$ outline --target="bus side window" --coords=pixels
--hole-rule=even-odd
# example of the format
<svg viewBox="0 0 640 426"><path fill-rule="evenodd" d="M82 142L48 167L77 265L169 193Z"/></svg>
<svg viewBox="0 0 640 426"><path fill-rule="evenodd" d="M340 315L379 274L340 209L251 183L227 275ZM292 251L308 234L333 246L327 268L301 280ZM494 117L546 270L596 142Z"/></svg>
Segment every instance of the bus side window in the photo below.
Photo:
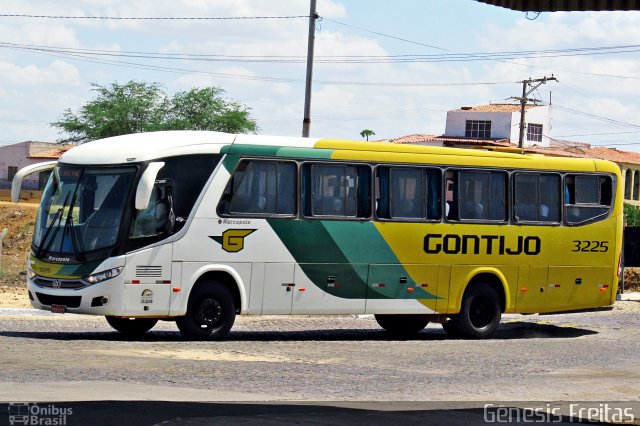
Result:
<svg viewBox="0 0 640 426"><path fill-rule="evenodd" d="M302 190L303 214L308 217L363 218L371 217L371 183L370 168L366 166L337 163L308 163L303 166Z"/></svg>
<svg viewBox="0 0 640 426"><path fill-rule="evenodd" d="M457 200L460 220L475 220L503 222L506 220L507 184L507 174L503 172L496 172L479 170L463 171L457 172L457 183L458 189Z"/></svg>
<svg viewBox="0 0 640 426"><path fill-rule="evenodd" d="M515 223L528 222L545 222L558 223L560 219L560 178L559 174L527 172L519 172L514 175L514 196L513 219Z"/></svg>
<svg viewBox="0 0 640 426"><path fill-rule="evenodd" d="M383 219L405 221L428 220L440 220L441 199L441 173L440 169L421 167L399 167L379 166L376 171L376 217Z"/></svg>
<svg viewBox="0 0 640 426"><path fill-rule="evenodd" d="M272 216L276 215L293 216L296 212L296 175L297 165L293 162L261 160L246 160L240 162L229 181L218 206L218 211L220 215L236 216L251 215Z"/></svg>
<svg viewBox="0 0 640 426"><path fill-rule="evenodd" d="M612 204L613 184L611 177L607 175L590 175L573 174L565 176L565 219L567 223L575 225L587 222L592 222L596 220L605 218L609 212Z"/></svg>

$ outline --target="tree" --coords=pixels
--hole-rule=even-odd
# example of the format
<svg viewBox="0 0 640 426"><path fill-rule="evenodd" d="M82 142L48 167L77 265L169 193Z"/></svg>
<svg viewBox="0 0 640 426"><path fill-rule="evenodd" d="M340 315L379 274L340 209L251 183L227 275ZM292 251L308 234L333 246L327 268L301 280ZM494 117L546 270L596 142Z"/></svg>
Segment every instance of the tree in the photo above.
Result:
<svg viewBox="0 0 640 426"><path fill-rule="evenodd" d="M68 136L58 141L66 143L82 143L107 137L133 133L163 130L213 130L234 133L257 132L258 126L249 116L248 108L237 102L225 100L222 96L225 91L217 87L195 88L185 92L178 92L172 98L167 95L159 83L150 83L131 81L124 84L113 83L107 86L92 83L93 89L97 94L96 98L88 102L76 114L67 108L58 122L50 123Z"/></svg>
<svg viewBox="0 0 640 426"><path fill-rule="evenodd" d="M200 89L193 89L187 92L177 92L172 99L166 118L166 129L181 130L187 129L196 130L214 130L232 133L256 132L258 129L256 123L250 119L247 108L238 102L224 100L221 96L225 91L214 86Z"/></svg>
<svg viewBox="0 0 640 426"><path fill-rule="evenodd" d="M368 129L365 129L360 132L360 136L364 138L366 137L367 142L368 141L370 136L374 136L375 134L376 133L372 130Z"/></svg>
<svg viewBox="0 0 640 426"><path fill-rule="evenodd" d="M628 203L624 203L624 216L626 225L630 227L636 227L640 226L640 208L634 205Z"/></svg>

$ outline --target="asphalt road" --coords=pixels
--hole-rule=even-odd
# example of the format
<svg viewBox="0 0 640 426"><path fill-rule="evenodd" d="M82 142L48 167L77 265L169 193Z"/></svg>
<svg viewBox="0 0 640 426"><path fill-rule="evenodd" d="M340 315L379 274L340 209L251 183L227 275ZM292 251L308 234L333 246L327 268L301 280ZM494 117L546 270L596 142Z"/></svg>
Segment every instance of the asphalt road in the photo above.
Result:
<svg viewBox="0 0 640 426"><path fill-rule="evenodd" d="M378 327L372 317L240 317L226 342L184 342L173 323L161 322L144 338L130 340L111 330L103 318L51 314L26 310L0 310L0 401L72 408L73 413L63 419L67 424L111 424L226 424L330 423L339 424L365 423L418 424L428 419L439 424L482 424L489 412L483 408L488 403L521 407L510 414L524 416L528 406L548 410L560 403L563 417L552 418L570 423L579 417L571 411L570 403L595 405L603 415L611 401L625 401L635 419L640 417L640 302L618 302L613 311L547 316L507 315L494 338L482 341L449 340L438 324L431 324L413 339L394 339ZM0 422L9 420L9 405L0 406Z"/></svg>

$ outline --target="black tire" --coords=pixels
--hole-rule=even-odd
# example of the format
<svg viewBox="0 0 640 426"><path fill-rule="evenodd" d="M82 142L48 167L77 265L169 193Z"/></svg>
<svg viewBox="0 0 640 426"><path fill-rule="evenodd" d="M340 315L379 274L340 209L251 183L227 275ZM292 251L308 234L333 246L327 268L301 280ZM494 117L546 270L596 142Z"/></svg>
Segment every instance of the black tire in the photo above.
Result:
<svg viewBox="0 0 640 426"><path fill-rule="evenodd" d="M460 313L452 318L445 326L445 331L449 332L449 328L453 337L462 337L470 339L482 339L490 337L498 326L501 318L501 308L500 299L496 290L488 284L480 283L469 288L465 293L463 299Z"/></svg>
<svg viewBox="0 0 640 426"><path fill-rule="evenodd" d="M219 283L211 281L200 282L192 291L189 298L186 315L176 319L176 323L181 333L187 338L197 340L221 340L228 334L234 323L236 314L234 299L229 289Z"/></svg>
<svg viewBox="0 0 640 426"><path fill-rule="evenodd" d="M395 335L406 336L416 334L425 328L429 321L427 315L410 315L398 314L386 315L376 314L375 319L380 326L388 332Z"/></svg>
<svg viewBox="0 0 640 426"><path fill-rule="evenodd" d="M109 316L105 317L111 327L120 332L128 336L139 336L147 332L154 327L158 320L153 318L124 318Z"/></svg>

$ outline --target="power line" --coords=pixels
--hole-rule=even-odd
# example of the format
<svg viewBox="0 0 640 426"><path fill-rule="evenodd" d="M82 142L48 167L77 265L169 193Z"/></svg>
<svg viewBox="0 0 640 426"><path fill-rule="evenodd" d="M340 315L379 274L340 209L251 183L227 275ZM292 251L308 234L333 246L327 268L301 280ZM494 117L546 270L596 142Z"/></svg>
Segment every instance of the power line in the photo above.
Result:
<svg viewBox="0 0 640 426"><path fill-rule="evenodd" d="M423 43L416 41L379 32L333 20L326 18L323 20L336 24L372 34L395 40L439 50L456 53L462 55L479 58L476 60L490 60L529 68L540 69L545 69L545 67L517 62L513 61L513 59L530 59L527 57L487 58L483 59L481 54L456 52L453 50L434 45ZM582 71L578 71L556 68L555 72L564 72L583 75L588 75L600 77L627 79L640 79L638 76L617 75L613 74L598 73L594 73ZM552 57L559 57L557 56L549 56Z"/></svg>
<svg viewBox="0 0 640 426"><path fill-rule="evenodd" d="M577 134L561 135L556 136L558 137L575 137L596 136L614 135L629 134L635 134L640 133L640 130L636 130L638 131L633 131L613 132L591 133Z"/></svg>
<svg viewBox="0 0 640 426"><path fill-rule="evenodd" d="M43 55L101 64L148 70L181 74L193 74L211 76L220 78L259 81L294 83L304 83L304 79L264 76L259 76L255 75L251 76L235 74L207 72L199 70L164 66L111 59L105 59L99 56L88 55L81 50L83 49L65 51L61 50L41 48L27 49ZM510 81L498 82L456 82L414 83L378 82L365 82L330 80L316 80L317 83L321 84L347 86L367 86L390 87L436 87L459 86L478 86L512 84L515 83ZM0 47L17 48L13 46L4 46L0 42Z"/></svg>
<svg viewBox="0 0 640 426"><path fill-rule="evenodd" d="M308 15L276 16L248 16L226 17L127 17L105 16L74 16L52 15L11 14L0 14L0 17L38 18L43 19L76 19L80 20L84 19L93 20L144 20L148 21L161 20L253 20L276 19L289 19L308 18Z"/></svg>
<svg viewBox="0 0 640 426"><path fill-rule="evenodd" d="M512 51L487 53L422 55L415 54L409 55L336 55L316 56L314 62L319 63L397 63L446 62L493 60L499 58L514 58L547 57L625 53L630 53L640 51L640 45L626 45L624 46L605 46L585 48L571 48L548 50L513 52ZM109 56L152 59L230 62L302 63L306 62L306 57L299 55L231 55L209 54L173 53L164 53L137 51L122 51L99 49L76 48L56 46L35 45L5 42L0 42L0 47L23 50L32 50L62 53L74 53L95 56Z"/></svg>
<svg viewBox="0 0 640 426"><path fill-rule="evenodd" d="M583 116L612 124L640 129L640 125L632 123L629 123L617 120L607 117L601 116L567 107L554 103L553 107L573 114Z"/></svg>

